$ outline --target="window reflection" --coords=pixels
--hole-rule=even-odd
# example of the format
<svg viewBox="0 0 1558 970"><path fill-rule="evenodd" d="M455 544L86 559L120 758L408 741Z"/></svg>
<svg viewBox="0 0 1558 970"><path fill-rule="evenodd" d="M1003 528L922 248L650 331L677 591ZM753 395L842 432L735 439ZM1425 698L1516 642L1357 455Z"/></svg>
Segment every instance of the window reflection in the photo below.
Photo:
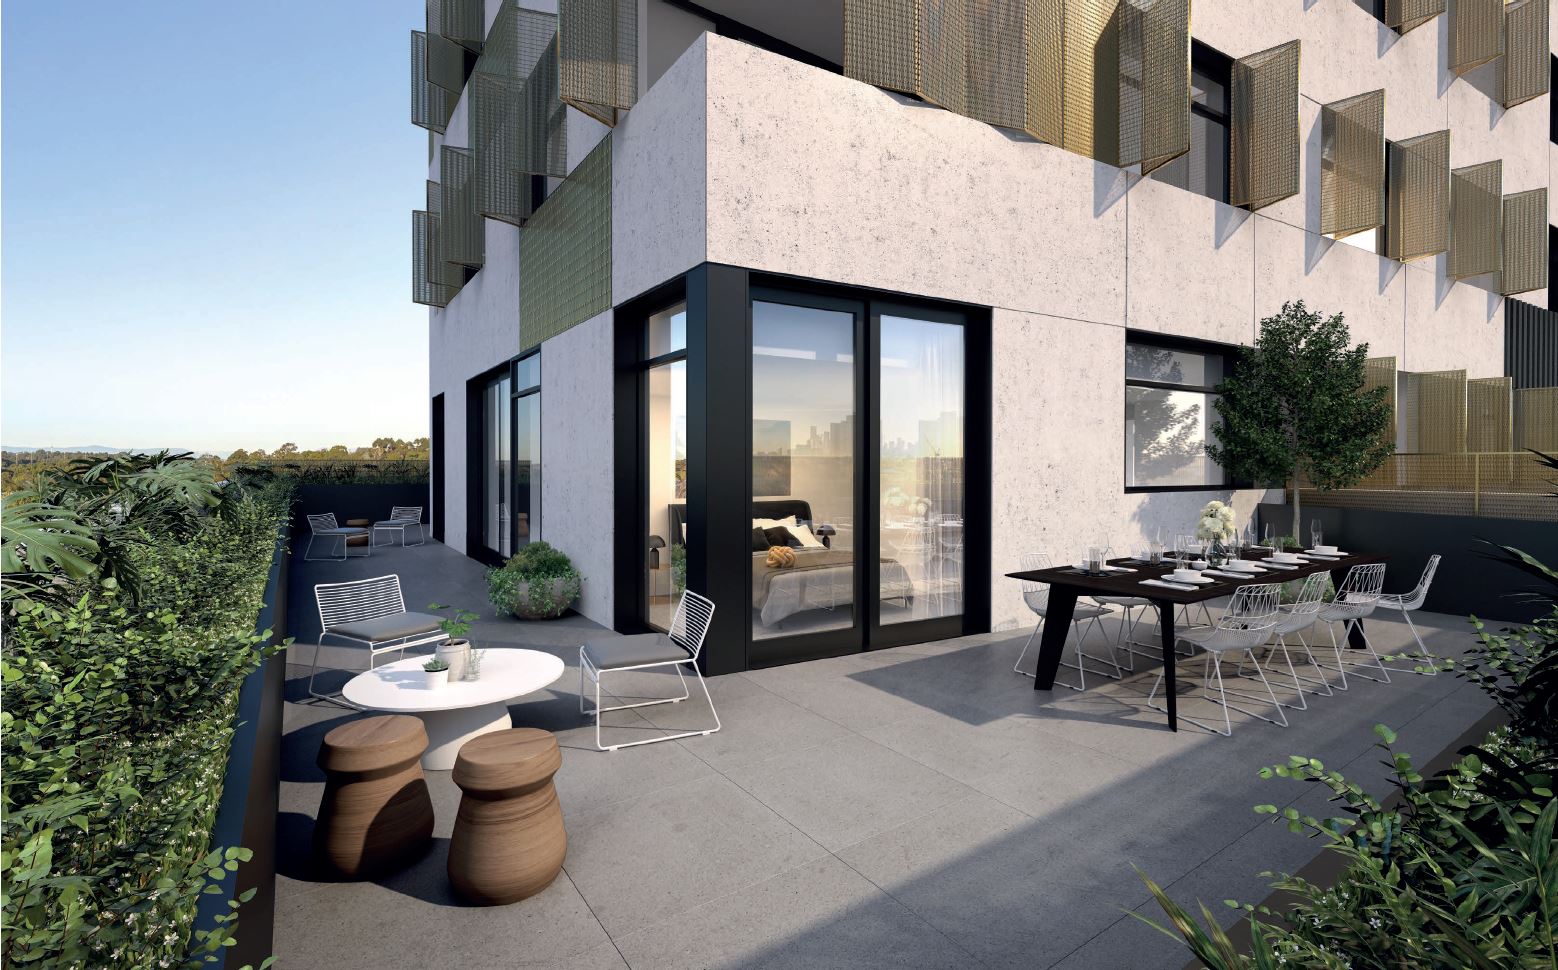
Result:
<svg viewBox="0 0 1558 970"><path fill-rule="evenodd" d="M488 382L483 390L483 426L482 503L483 543L486 548L506 557L512 553L509 490L511 426L510 392L512 387L508 375Z"/></svg>
<svg viewBox="0 0 1558 970"><path fill-rule="evenodd" d="M676 602L686 585L687 425L686 362L682 358L652 367L646 373L648 418L647 471L648 494L646 551L646 620L653 628L668 630ZM685 347L685 325L672 322L685 320L685 306L678 306L650 318L650 348L656 356L674 349L673 331L682 335L680 346Z"/></svg>

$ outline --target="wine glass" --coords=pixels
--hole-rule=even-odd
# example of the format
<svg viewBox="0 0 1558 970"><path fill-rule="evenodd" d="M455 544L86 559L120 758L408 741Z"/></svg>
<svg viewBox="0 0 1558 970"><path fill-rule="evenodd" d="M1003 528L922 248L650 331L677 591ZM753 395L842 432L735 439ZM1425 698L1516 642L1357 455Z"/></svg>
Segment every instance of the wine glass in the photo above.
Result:
<svg viewBox="0 0 1558 970"><path fill-rule="evenodd" d="M1274 527L1270 522L1266 522L1263 528L1263 544L1273 551L1277 551L1274 542Z"/></svg>
<svg viewBox="0 0 1558 970"><path fill-rule="evenodd" d="M1312 520L1310 533L1311 537L1311 548L1318 548L1323 542L1323 530L1320 518L1317 516Z"/></svg>

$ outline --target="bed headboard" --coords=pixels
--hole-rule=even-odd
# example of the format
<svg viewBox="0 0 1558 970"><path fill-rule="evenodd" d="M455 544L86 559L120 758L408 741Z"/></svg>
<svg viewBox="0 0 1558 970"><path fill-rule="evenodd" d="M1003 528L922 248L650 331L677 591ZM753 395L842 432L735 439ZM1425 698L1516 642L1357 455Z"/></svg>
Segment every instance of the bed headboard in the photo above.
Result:
<svg viewBox="0 0 1558 970"><path fill-rule="evenodd" d="M752 517L780 519L793 515L800 521L810 522L812 518L811 508L808 501L792 498L779 499L755 500L752 503ZM686 520L686 503L677 503L668 505L669 520L671 535L670 540L672 545L682 545L683 524Z"/></svg>

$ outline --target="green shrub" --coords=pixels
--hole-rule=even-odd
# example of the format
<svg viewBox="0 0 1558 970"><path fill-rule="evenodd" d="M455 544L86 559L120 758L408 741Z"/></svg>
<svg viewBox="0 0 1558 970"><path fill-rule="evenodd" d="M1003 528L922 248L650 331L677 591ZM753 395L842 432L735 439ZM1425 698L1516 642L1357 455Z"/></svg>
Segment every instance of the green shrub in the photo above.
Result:
<svg viewBox="0 0 1558 970"><path fill-rule="evenodd" d="M113 967L182 966L191 950L191 930L201 893L249 856L243 848L210 846L240 685L266 654L266 637L254 635L279 526L291 501L287 490L274 488L226 493L218 513L164 536L144 529L120 547L125 564L137 580L137 598L97 570L75 579L57 570L52 580L33 563L31 577L64 595L11 597L4 617L5 653L0 663L0 787L3 791L4 941L4 967ZM230 915L216 933L193 942L195 952L219 950L232 928Z"/></svg>
<svg viewBox="0 0 1558 970"><path fill-rule="evenodd" d="M249 461L230 466L229 473L234 479L242 481L262 481L280 479L299 484L421 484L430 481L430 464L426 458L368 460L346 459L308 459Z"/></svg>
<svg viewBox="0 0 1558 970"><path fill-rule="evenodd" d="M487 579L490 600L499 613L527 618L547 618L561 615L582 592L582 577L566 555L543 541L535 541L524 546L501 567L488 570Z"/></svg>

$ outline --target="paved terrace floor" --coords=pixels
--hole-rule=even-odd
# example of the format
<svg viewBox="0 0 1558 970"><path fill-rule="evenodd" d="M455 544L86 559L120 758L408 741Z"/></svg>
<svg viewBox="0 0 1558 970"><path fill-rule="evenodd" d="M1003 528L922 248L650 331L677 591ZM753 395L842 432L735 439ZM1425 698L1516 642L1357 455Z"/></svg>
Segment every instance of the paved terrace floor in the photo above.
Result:
<svg viewBox="0 0 1558 970"><path fill-rule="evenodd" d="M292 581L293 652L284 727L275 947L281 968L497 967L618 968L1180 968L1189 953L1128 914L1162 917L1132 868L1139 865L1183 903L1201 899L1233 921L1221 899L1262 900L1267 893L1262 869L1297 870L1319 847L1251 812L1263 801L1323 810L1320 792L1292 781L1260 781L1256 769L1295 753L1315 756L1381 788L1384 776L1370 727L1380 721L1399 729L1400 746L1426 761L1490 709L1480 693L1453 677L1400 675L1389 686L1351 679L1352 689L1292 714L1290 730L1240 717L1230 740L1188 726L1175 735L1144 704L1152 673L1075 691L1036 692L1010 669L1028 631L1010 631L710 679L724 728L716 734L602 754L577 706L577 645L604 632L579 616L543 624L491 619L480 566L433 542L342 563L295 563ZM428 773L438 820L432 852L407 871L371 883L331 882L312 867L308 846L324 780L313 762L324 733L357 714L307 700L302 675L318 630L311 583L392 573L401 575L410 609L438 601L480 608L487 616L470 633L477 645L530 647L554 652L570 666L552 689L512 704L514 723L556 731L565 757L556 781L570 839L564 873L545 892L514 905L485 909L462 904L447 887L444 864L459 795L446 772ZM608 744L695 722L709 713L701 701L608 715ZM1431 615L1420 618L1432 649L1453 653L1471 641L1463 618ZM1376 641L1399 648L1408 638L1404 624L1370 621Z"/></svg>

